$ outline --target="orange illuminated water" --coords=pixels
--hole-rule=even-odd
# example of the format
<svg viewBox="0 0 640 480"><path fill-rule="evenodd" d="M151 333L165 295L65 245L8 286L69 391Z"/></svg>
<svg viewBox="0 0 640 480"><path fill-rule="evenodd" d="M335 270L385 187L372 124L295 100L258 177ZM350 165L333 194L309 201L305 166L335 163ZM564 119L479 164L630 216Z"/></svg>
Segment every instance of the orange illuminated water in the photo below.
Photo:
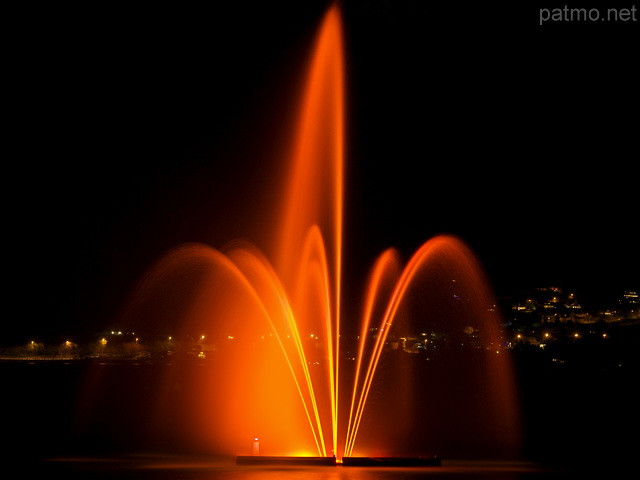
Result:
<svg viewBox="0 0 640 480"><path fill-rule="evenodd" d="M206 357L207 364L196 372L178 367L169 371L156 391L149 393L159 426L187 442L238 455L250 455L255 437L260 438L260 455L389 455L391 448L402 449L402 438L410 423L399 412L413 417L435 409L434 405L415 405L411 383L399 370L390 383L394 395L384 394L385 378L377 378L389 350L398 356L398 336L424 325L421 301L432 299L441 311L446 299L463 299L464 305L454 304L455 314L439 315L432 325L438 326L445 316L456 331L468 328L483 335L482 350L491 353L483 356L479 396L472 401L483 406L476 420L483 425L481 435L513 446L519 433L510 362L500 340L499 321L487 283L470 250L456 237L439 236L426 241L404 265L394 249L383 252L374 264L366 287L356 353L345 350L341 324L343 249L344 156L345 144L345 78L340 11L333 6L322 21L308 70L296 129L292 136L290 166L282 205L270 206L280 211L280 222L260 240L271 246L270 258L252 243L234 240L220 250L204 244L181 245L162 257L145 278L127 314L160 331L172 333L166 349L190 355L184 339L191 338ZM459 426L458 437L464 437L477 429L475 425ZM459 367L451 382L465 382L464 367ZM427 431L428 447L438 448L438 439ZM426 346L428 330L417 330ZM466 409L451 402L449 409Z"/></svg>

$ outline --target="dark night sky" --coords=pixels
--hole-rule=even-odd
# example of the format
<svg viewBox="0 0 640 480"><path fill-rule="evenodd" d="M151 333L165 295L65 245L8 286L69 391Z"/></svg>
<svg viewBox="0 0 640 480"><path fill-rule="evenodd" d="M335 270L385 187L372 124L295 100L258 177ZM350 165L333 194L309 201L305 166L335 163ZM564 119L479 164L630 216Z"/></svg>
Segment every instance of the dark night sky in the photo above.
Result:
<svg viewBox="0 0 640 480"><path fill-rule="evenodd" d="M4 62L7 149L3 164L3 237L6 276L4 326L7 341L49 334L63 335L107 327L144 269L166 250L184 241L201 241L217 247L237 236L251 233L243 212L256 206L255 192L272 171L269 160L282 145L283 119L325 2L237 2L208 9L183 7L60 9L16 12ZM344 2L349 96L347 268L360 273L382 249L396 244L406 258L424 241L438 233L456 233L468 243L485 266L498 293L551 282L588 292L605 289L608 294L639 285L637 165L638 100L637 43L630 42L637 24L538 24L539 5L512 7L476 2L439 7L423 2L348 1Z"/></svg>

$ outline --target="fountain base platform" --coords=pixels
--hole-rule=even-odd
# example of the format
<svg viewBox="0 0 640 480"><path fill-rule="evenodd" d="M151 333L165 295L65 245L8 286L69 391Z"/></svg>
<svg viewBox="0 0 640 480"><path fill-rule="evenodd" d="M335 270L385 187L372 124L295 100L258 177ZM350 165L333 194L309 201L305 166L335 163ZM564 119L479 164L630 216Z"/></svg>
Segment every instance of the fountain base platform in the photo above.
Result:
<svg viewBox="0 0 640 480"><path fill-rule="evenodd" d="M316 457L294 456L236 456L236 465L254 465L258 466L271 465L310 466L337 466L336 457Z"/></svg>
<svg viewBox="0 0 640 480"><path fill-rule="evenodd" d="M437 456L431 457L342 457L342 466L355 466L378 467L416 467L437 466L441 466L441 458Z"/></svg>
<svg viewBox="0 0 640 480"><path fill-rule="evenodd" d="M362 467L424 467L441 466L441 458L436 456L430 457L343 457L341 463L337 462L336 457L316 457L294 456L236 456L236 465L263 466L329 466Z"/></svg>

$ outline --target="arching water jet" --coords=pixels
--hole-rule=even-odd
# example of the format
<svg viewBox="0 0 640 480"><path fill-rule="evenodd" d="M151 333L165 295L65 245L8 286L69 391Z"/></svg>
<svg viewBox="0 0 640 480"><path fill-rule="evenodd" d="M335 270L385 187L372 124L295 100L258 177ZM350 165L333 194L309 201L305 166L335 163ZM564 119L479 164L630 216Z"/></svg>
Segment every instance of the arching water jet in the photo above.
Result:
<svg viewBox="0 0 640 480"><path fill-rule="evenodd" d="M160 258L145 277L126 312L127 320L138 330L172 336L172 367L150 400L155 404L156 432L182 445L239 455L250 453L252 438L261 438L260 454L332 457L379 454L405 448L401 439L412 426L406 418L395 425L389 423L401 409L408 416L421 412L420 408L403 408L411 401L411 380L400 384L391 397L385 397L385 387L380 374L386 353L400 351L390 345L391 333L406 316L406 328L428 327L411 310L423 278L435 278L436 283L458 279L456 298L464 298L465 312L458 311L447 323L453 332L467 327L484 335L481 347L483 360L482 387L489 393L481 397L486 418L478 418L480 436L488 437L487 421L497 426L496 442L514 446L518 440L518 422L510 363L500 344L497 313L491 309L491 292L470 250L456 237L439 236L424 242L404 267L396 250L384 251L373 267L365 297L357 353L347 359L343 348L341 308L342 304L345 111L345 89L342 29L338 7L331 7L324 18L315 44L300 105L299 122L293 136L289 171L279 224L259 240L274 254L270 258L255 244L237 240L220 249L201 244L181 245ZM193 347L208 358L206 368L192 369ZM400 446L387 446L381 437L393 438ZM417 447L438 448L438 439ZM485 355L488 346L502 354Z"/></svg>

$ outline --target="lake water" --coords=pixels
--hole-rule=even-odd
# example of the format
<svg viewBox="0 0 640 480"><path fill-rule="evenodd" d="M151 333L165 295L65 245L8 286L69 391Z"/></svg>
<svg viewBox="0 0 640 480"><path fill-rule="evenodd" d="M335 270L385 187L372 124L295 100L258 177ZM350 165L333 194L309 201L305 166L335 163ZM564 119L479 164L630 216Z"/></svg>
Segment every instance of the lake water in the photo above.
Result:
<svg viewBox="0 0 640 480"><path fill-rule="evenodd" d="M117 416L111 415L94 437L76 438L70 426L78 385L87 368L83 362L57 363L0 362L2 429L3 446L0 450L0 459L5 470L0 472L1 478L13 478L2 474L17 468L21 478L45 478L60 475L64 478L173 479L285 480L310 479L361 480L432 478L460 479L581 478L585 473L607 479L626 478L625 470L635 459L640 448L637 433L640 429L638 410L637 370L616 372L521 369L520 373L525 419L525 432L530 462L460 461L443 455L442 467L404 468L345 467L237 466L234 459L139 453L153 451L140 439L132 439L130 434L115 436L127 423L136 422L144 403ZM121 390L105 401L112 406L117 396L129 395L138 399L138 390L144 390L157 366L104 366L116 369L125 377L135 379L133 391ZM551 468L547 465L565 465L565 468Z"/></svg>
<svg viewBox="0 0 640 480"><path fill-rule="evenodd" d="M579 478L585 475L584 471L546 467L528 462L472 461L444 461L441 467L361 467L253 466L238 466L233 459L218 459L150 454L113 457L63 457L48 459L30 467L30 473L40 472L40 477L53 476L64 478L105 479L113 478L137 480L158 479L191 480L336 480L362 480L445 479L449 480L466 479L493 479L504 480L534 478ZM608 478L616 478L615 468L602 473ZM596 472L590 471L591 476Z"/></svg>

